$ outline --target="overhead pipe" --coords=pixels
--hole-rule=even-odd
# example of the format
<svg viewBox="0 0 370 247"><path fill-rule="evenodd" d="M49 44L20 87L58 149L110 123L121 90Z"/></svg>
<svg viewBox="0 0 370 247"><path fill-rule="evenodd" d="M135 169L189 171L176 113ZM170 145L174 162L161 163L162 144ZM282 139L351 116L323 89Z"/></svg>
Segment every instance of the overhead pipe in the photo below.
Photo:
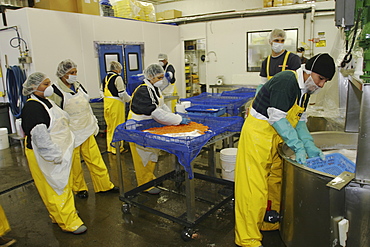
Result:
<svg viewBox="0 0 370 247"><path fill-rule="evenodd" d="M278 14L278 15L287 14L295 14L311 12L312 14L312 9L315 5L305 4L296 4L298 5L293 5L288 8L286 7L276 7L259 9L255 10L233 11L229 11L214 13L200 15L188 16L178 18L171 20L166 20L156 22L158 23L164 23L175 24L179 25L200 22L228 19L237 18L243 18L259 16L273 15ZM315 10L314 13L321 12L335 11L335 8L331 8L329 9L325 9Z"/></svg>
<svg viewBox="0 0 370 247"><path fill-rule="evenodd" d="M314 54L313 50L314 46L314 24L315 10L315 6L316 5L312 4L311 9L311 19L310 26L311 24L310 29L310 36L312 40L312 42L310 44L310 56L311 58Z"/></svg>

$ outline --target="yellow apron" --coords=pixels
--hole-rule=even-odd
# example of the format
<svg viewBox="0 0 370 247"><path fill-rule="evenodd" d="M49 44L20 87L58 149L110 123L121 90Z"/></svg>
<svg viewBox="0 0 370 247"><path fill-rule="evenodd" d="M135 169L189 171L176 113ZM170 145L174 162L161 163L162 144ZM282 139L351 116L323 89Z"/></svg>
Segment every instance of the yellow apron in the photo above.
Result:
<svg viewBox="0 0 370 247"><path fill-rule="evenodd" d="M235 219L236 223L235 230L235 243L240 246L249 246L247 247L261 246L262 236L259 230L275 230L279 229L279 223L268 223L263 221L267 206L268 201L271 200L271 209L280 212L281 187L282 165L282 160L278 153L278 144L282 142L281 138L272 126L265 120L258 119L249 114L243 126L239 142L236 162L235 177ZM297 103L288 111L287 118L294 128L305 108L299 106Z"/></svg>
<svg viewBox="0 0 370 247"><path fill-rule="evenodd" d="M270 76L269 72L270 64L271 55L269 55L267 59L267 63L266 68L267 79L269 80L274 76ZM281 71L285 71L287 62L290 52L291 51L288 51L285 56L284 59L282 69Z"/></svg>
<svg viewBox="0 0 370 247"><path fill-rule="evenodd" d="M104 116L107 126L106 141L107 139L107 151L116 154L116 149L110 145L113 138L115 128L120 124L125 123L125 104L121 101L119 97L114 97L111 93L108 88L108 83L114 75L110 77L105 79L104 98ZM122 140L120 147L120 152L124 151L123 142Z"/></svg>

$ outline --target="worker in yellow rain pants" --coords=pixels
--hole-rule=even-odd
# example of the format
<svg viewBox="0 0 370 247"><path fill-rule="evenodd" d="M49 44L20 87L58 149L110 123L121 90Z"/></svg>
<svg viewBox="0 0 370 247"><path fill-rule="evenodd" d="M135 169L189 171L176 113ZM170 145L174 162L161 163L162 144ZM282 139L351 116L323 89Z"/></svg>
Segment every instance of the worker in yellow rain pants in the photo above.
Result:
<svg viewBox="0 0 370 247"><path fill-rule="evenodd" d="M26 143L25 152L33 179L37 189L46 207L53 222L57 223L62 230L76 234L80 234L86 232L87 228L77 214L74 202L74 196L72 191L71 166L73 155L75 137L69 126L69 121L68 114L61 109L52 101L46 98L53 94L53 89L49 78L44 74L40 72L35 72L29 76L23 86L23 95L30 97L22 109L22 127L26 135Z"/></svg>
<svg viewBox="0 0 370 247"><path fill-rule="evenodd" d="M279 230L278 216L280 209L282 162L277 151L278 145L283 141L296 153L296 162L306 164L306 155L310 158L318 156L324 160L324 155L314 144L306 125L307 117L305 111L311 94L323 87L327 80L331 80L335 72L335 65L333 59L327 54L319 54L311 58L308 62L295 72L289 71L284 71L277 74L265 84L257 94L252 106L250 113L244 123L239 141L235 173L235 242L238 246L253 247L262 246L262 235L260 231Z"/></svg>
<svg viewBox="0 0 370 247"><path fill-rule="evenodd" d="M77 66L71 59L66 59L59 63L56 74L58 78L57 82L51 86L53 86L54 93L48 98L53 100L61 109L68 113L70 120L69 125L75 136L75 154L72 166L72 175L74 179L73 190L79 198L88 198L88 190L81 165L81 156L82 156L88 169L89 169L95 192L118 192L118 188L110 180L109 173L95 139L95 136L99 131L97 120L92 111L89 101L89 96L86 90L77 80Z"/></svg>
<svg viewBox="0 0 370 247"><path fill-rule="evenodd" d="M8 221L4 211L0 204L0 246L9 246L13 245L16 241L15 239L5 237L4 235L10 231L11 229Z"/></svg>
<svg viewBox="0 0 370 247"><path fill-rule="evenodd" d="M126 91L126 87L121 76L120 75L122 71L122 66L119 62L115 61L110 61L110 70L105 77L102 82L101 87L101 93L104 98L104 116L107 126L106 141L107 139L107 151L116 154L116 149L110 145L113 138L115 128L120 124L125 123L125 102L130 102L131 98ZM120 153L124 150L122 141L120 148Z"/></svg>
<svg viewBox="0 0 370 247"><path fill-rule="evenodd" d="M170 109L164 103L163 97L160 88L163 83L164 71L162 67L158 64L150 64L144 71L144 76L145 78L142 84L137 87L133 94L128 118L138 121L148 119L153 119L158 122L165 125L173 125L186 124L190 123L190 119L181 116L177 114L172 113ZM130 147L134 164L138 186L151 181L155 178L154 173L155 166L158 159L158 149L144 147L134 143L130 143ZM147 189L148 194L158 194L162 191L155 187Z"/></svg>

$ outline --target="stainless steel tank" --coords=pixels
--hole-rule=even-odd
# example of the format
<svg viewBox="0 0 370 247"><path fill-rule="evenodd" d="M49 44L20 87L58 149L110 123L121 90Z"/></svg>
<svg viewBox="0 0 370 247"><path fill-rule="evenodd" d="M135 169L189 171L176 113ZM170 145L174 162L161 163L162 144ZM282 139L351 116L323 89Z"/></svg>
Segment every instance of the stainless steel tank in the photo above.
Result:
<svg viewBox="0 0 370 247"><path fill-rule="evenodd" d="M355 179L343 189L337 190L326 186L335 176L305 167L288 158L294 153L284 144L279 151L284 161L282 188L281 221L280 233L285 244L289 247L334 247L339 246L338 222L344 218L349 219L349 229L347 242L346 246L355 247L370 247L370 185ZM328 132L318 132L312 133L316 145L324 150L341 149L357 149L358 133L348 133L342 132L330 131Z"/></svg>

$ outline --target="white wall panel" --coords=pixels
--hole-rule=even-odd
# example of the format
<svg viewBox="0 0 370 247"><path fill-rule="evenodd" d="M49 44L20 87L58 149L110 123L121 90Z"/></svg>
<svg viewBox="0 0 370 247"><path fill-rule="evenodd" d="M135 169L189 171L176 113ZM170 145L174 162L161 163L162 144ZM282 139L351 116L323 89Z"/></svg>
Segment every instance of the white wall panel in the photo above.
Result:
<svg viewBox="0 0 370 247"><path fill-rule="evenodd" d="M179 45L179 28L176 26L161 25L153 23L96 16L37 9L24 8L19 10L7 12L8 21L9 25L19 25L26 34L22 33L22 37L28 42L33 60L32 66L30 72L39 71L44 72L50 76L52 80L56 79L55 73L58 63L64 59L70 58L78 64L78 79L86 88L92 98L99 97L99 78L98 59L95 52L94 41L107 42L133 42L144 43L145 54L144 55L144 66L157 61L157 57L159 52L168 53L171 57L171 61L175 66L180 66L180 60L181 48ZM13 63L17 63L17 52L2 44L0 51L2 53L11 53L9 60ZM0 44L9 42L9 38L0 32ZM3 60L3 55L0 59Z"/></svg>

